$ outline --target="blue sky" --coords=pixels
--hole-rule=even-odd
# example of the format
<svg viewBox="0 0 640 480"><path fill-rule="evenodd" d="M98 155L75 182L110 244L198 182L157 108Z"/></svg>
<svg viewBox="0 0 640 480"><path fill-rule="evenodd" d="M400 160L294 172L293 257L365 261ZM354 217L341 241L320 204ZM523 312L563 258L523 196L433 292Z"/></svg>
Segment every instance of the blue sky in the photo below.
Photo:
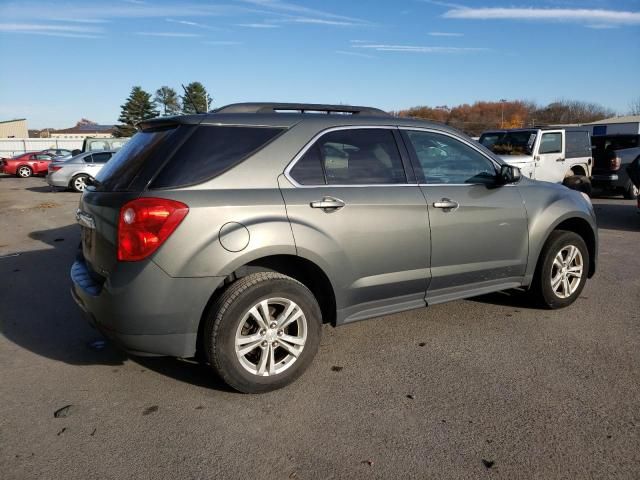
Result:
<svg viewBox="0 0 640 480"><path fill-rule="evenodd" d="M57 0L0 1L0 120L26 116L31 128L72 126L81 116L103 123L114 123L133 84L152 92L163 84L180 90L180 84L200 80L214 97L214 106L243 101L289 101L362 104L395 110L417 105L451 105L479 100L525 99L543 103L562 98L597 102L625 114L632 99L640 97L640 0L546 0L469 0L451 1L403 0L354 1L270 0L183 1L171 0Z"/></svg>

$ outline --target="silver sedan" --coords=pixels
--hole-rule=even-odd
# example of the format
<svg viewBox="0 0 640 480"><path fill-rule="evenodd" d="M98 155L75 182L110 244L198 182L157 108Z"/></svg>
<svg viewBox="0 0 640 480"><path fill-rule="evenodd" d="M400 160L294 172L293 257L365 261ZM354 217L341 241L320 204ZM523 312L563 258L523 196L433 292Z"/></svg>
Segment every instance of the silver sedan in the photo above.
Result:
<svg viewBox="0 0 640 480"><path fill-rule="evenodd" d="M102 151L98 152L85 152L65 160L55 160L49 164L46 180L48 184L54 187L68 188L82 193L86 186L86 182L89 177L95 177L107 161L111 158L115 151Z"/></svg>

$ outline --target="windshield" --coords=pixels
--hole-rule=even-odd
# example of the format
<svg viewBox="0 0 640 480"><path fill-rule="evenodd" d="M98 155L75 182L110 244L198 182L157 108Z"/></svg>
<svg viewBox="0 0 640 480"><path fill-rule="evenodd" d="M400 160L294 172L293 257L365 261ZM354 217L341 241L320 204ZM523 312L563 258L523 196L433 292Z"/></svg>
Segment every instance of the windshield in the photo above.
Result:
<svg viewBox="0 0 640 480"><path fill-rule="evenodd" d="M498 155L531 155L537 134L537 130L517 130L519 131L497 132L488 132L481 135L479 142Z"/></svg>

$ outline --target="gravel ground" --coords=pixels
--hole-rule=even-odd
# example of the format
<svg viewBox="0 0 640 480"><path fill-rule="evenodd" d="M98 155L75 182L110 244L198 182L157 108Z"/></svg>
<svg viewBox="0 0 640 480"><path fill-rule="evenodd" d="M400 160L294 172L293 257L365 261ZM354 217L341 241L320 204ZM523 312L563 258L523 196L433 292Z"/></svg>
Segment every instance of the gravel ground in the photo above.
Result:
<svg viewBox="0 0 640 480"><path fill-rule="evenodd" d="M79 195L69 192L52 193L42 180L0 177L0 404L0 475L3 479L176 478L504 478L640 478L640 219L632 202L619 199L594 199L599 220L601 245L599 270L574 306L558 311L537 310L511 294L495 294L340 327L325 327L319 355L307 373L289 388L256 397L229 392L205 367L182 360L130 358L101 341L100 335L86 324L70 297L68 272L80 237L73 217Z"/></svg>

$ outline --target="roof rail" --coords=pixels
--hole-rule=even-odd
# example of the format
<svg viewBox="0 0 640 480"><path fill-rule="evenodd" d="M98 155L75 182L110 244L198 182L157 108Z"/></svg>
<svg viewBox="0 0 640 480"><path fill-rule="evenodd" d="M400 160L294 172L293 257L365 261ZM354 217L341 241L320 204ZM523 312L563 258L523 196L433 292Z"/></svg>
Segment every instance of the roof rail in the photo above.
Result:
<svg viewBox="0 0 640 480"><path fill-rule="evenodd" d="M389 114L377 108L360 106L337 105L294 103L276 103L260 102L258 103L241 103L231 104L211 111L211 113L276 113L280 112L303 113L349 114L354 115L388 116Z"/></svg>

